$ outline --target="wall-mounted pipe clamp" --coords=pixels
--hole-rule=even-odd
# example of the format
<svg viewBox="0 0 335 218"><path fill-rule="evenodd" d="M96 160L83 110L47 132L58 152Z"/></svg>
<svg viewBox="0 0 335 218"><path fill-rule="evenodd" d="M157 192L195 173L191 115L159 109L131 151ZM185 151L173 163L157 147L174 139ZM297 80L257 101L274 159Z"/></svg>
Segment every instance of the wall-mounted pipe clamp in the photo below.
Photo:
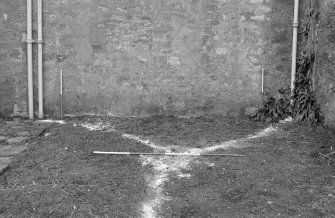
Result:
<svg viewBox="0 0 335 218"><path fill-rule="evenodd" d="M31 39L26 39L26 43L28 44L32 44L35 43L35 40Z"/></svg>

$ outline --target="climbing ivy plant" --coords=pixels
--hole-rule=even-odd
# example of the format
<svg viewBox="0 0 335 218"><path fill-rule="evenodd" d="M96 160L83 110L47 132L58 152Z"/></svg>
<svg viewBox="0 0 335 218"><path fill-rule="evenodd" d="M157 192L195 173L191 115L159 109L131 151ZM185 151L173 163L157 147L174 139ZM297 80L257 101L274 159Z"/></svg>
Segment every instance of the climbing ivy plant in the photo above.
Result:
<svg viewBox="0 0 335 218"><path fill-rule="evenodd" d="M314 54L307 54L307 52L303 52L298 60L297 65L297 69L296 78L294 84L294 89L292 95L292 104L290 105L292 113L292 115L296 121L304 123L309 125L322 123L323 119L320 114L320 106L317 102L314 91L312 89L312 80L311 76L312 72L312 67L314 60Z"/></svg>
<svg viewBox="0 0 335 218"><path fill-rule="evenodd" d="M290 116L297 122L299 122L310 125L323 123L323 118L321 115L321 111L320 106L317 102L316 96L313 87L312 73L315 69L314 63L316 41L317 41L315 34L315 29L319 14L320 14L318 10L314 8L311 3L310 8L306 10L305 17L303 24L302 32L301 33L306 41L306 52L301 53L297 61L297 65L296 78L294 82L294 88L292 92L289 88L279 90L280 96L276 97L266 94L263 108L257 111L257 113L251 116L251 118L258 121L277 122Z"/></svg>
<svg viewBox="0 0 335 218"><path fill-rule="evenodd" d="M280 89L279 92L279 97L274 97L268 94L265 95L265 100L262 108L258 110L255 114L251 116L252 119L258 121L273 122L277 122L286 118L290 116L297 122L309 125L318 124L322 123L323 119L320 113L320 106L317 102L315 95L312 88L312 78L311 80L312 67L314 60L314 53L308 54L305 52L300 55L297 61L297 67L296 78L294 82L294 88L291 94L290 88Z"/></svg>
<svg viewBox="0 0 335 218"><path fill-rule="evenodd" d="M263 108L259 109L256 114L252 115L251 118L256 121L275 122L277 122L286 118L291 114L289 110L290 100L290 88L283 89L283 88L279 90L279 97L275 97L270 94L266 93L264 95L264 101Z"/></svg>

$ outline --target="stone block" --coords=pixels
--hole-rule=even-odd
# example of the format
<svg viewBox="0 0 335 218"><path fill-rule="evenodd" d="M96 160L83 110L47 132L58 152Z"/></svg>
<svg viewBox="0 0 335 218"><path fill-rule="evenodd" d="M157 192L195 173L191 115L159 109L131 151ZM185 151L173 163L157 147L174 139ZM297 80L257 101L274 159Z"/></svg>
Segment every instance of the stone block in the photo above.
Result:
<svg viewBox="0 0 335 218"><path fill-rule="evenodd" d="M217 113L226 114L226 111L237 110L258 100L259 80L247 80L243 85L231 85L241 81L240 77L255 78L261 64L273 70L277 66L291 66L289 61L281 61L279 57L290 57L289 42L291 34L285 33L278 38L277 30L290 29L292 9L292 1L277 1L271 5L269 0L179 1L172 3L167 1L161 4L156 1L146 1L145 8L142 1L92 1L88 0L83 4L77 4L73 1L62 1L62 4L45 1L45 8L49 9L45 21L45 31L46 45L44 51L44 57L46 62L45 73L45 112L52 116L59 114L59 69L63 68L65 85L64 110L68 113L109 113L119 115L151 116L155 114L180 113L202 107L201 113ZM15 16L15 25L5 25L0 22L1 39L15 43L5 48L6 52L1 51L2 68L7 75L15 75L15 81L10 87L0 84L0 90L4 89L7 93L0 93L1 102L0 110L9 105L8 110L13 110L15 103L20 108L20 112L27 112L26 96L27 88L25 64L17 64L24 61L25 43L26 37L24 29L25 16ZM25 1L0 1L0 8L5 8L9 13L25 14ZM247 55L255 45L260 45L262 49L259 55ZM274 74L290 78L286 69L279 69ZM210 108L204 107L209 95L213 99ZM32 135L38 135L45 130L32 128ZM272 41L277 39L279 44L278 49L271 48ZM119 77L127 77L127 81L119 81ZM268 78L267 81L278 81L278 78ZM194 104L184 104L179 102L194 102ZM236 7L241 10L236 14ZM56 58L60 55L65 58ZM8 93L13 93L9 98Z"/></svg>
<svg viewBox="0 0 335 218"><path fill-rule="evenodd" d="M0 157L7 157L12 156L26 150L27 148L27 146L17 146L9 145L11 146L0 147Z"/></svg>
<svg viewBox="0 0 335 218"><path fill-rule="evenodd" d="M19 137L15 137L7 139L7 143L11 145L14 144L20 144L26 142L29 138L30 137L21 136L17 136Z"/></svg>
<svg viewBox="0 0 335 218"><path fill-rule="evenodd" d="M0 176L6 172L6 170L10 169L9 168L9 166L11 162L11 158L9 157L0 157Z"/></svg>
<svg viewBox="0 0 335 218"><path fill-rule="evenodd" d="M15 133L17 134L15 135L20 136L29 136L30 135L29 131L19 131Z"/></svg>
<svg viewBox="0 0 335 218"><path fill-rule="evenodd" d="M42 127L44 126L38 128L34 128L30 130L30 134L33 136L39 136L48 128L46 127Z"/></svg>

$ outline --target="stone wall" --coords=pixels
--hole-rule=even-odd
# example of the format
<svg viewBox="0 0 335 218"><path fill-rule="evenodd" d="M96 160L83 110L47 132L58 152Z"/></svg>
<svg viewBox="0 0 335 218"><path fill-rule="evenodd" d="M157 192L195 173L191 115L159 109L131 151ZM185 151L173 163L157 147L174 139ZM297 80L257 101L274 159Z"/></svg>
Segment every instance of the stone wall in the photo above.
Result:
<svg viewBox="0 0 335 218"><path fill-rule="evenodd" d="M26 44L24 43L25 37L25 6L24 1L20 1L2 0L0 3L0 113L10 114L15 111L17 113L26 112L26 95L27 91L26 86L27 81L26 68L26 59L25 55L26 51Z"/></svg>
<svg viewBox="0 0 335 218"><path fill-rule="evenodd" d="M246 106L259 106L261 102L261 69L265 68L265 90L272 92L290 84L290 62L293 1L289 0L151 0L56 0L44 2L43 14L44 18L44 75L45 113L51 116L59 114L59 73L62 68L64 75L64 113L79 113L90 112L104 114L135 116L146 116L159 114L170 115L183 115L222 114L228 116L238 116ZM0 5L0 96L1 100L0 111L12 112L16 104L16 111L26 111L27 100L25 32L26 0L1 0ZM35 84L36 86L36 45L34 45ZM37 27L35 23L34 34L35 40ZM37 95L36 87L33 94Z"/></svg>

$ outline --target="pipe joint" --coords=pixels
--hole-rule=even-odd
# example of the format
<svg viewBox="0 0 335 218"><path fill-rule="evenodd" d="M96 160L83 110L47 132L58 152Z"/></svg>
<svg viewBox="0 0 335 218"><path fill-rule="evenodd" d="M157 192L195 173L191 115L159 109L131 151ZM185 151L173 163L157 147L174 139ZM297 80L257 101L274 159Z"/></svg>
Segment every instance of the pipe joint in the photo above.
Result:
<svg viewBox="0 0 335 218"><path fill-rule="evenodd" d="M41 39L39 39L35 42L38 44L43 44L45 42Z"/></svg>
<svg viewBox="0 0 335 218"><path fill-rule="evenodd" d="M35 41L32 39L26 39L26 43L29 44L33 44Z"/></svg>
<svg viewBox="0 0 335 218"><path fill-rule="evenodd" d="M299 23L293 23L292 27L293 26L294 27L298 27L299 25Z"/></svg>

